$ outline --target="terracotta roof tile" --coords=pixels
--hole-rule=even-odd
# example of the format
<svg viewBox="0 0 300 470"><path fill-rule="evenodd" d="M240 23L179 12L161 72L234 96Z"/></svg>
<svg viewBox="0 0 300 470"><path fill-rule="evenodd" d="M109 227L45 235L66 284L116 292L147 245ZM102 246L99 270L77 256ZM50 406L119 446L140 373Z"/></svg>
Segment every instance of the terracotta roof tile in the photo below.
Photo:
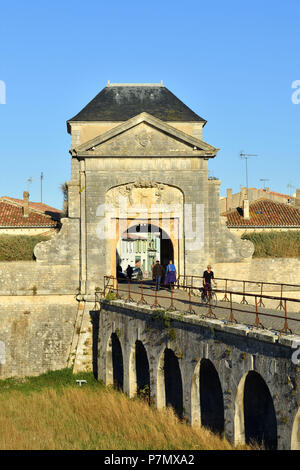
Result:
<svg viewBox="0 0 300 470"><path fill-rule="evenodd" d="M44 213L47 211L47 212L51 212L61 214L61 211L55 208L40 202L33 202L29 201L29 207L33 209L37 210ZM0 200L5 200L10 202L15 202L22 205L23 207L23 202L25 202L21 199L14 198L10 197L4 196L0 198Z"/></svg>
<svg viewBox="0 0 300 470"><path fill-rule="evenodd" d="M1 197L0 202L0 227L59 227L59 211L56 209L48 207L52 210L44 210L43 212L32 207L32 205L40 203L29 203L29 212L28 217L23 217L23 205L17 202L8 201ZM24 201L18 200L22 203Z"/></svg>
<svg viewBox="0 0 300 470"><path fill-rule="evenodd" d="M222 214L222 215L227 217L227 227L244 227L248 226L263 227L300 227L300 209L288 204L276 202L266 199L260 199L249 204L249 211L250 219L244 219L243 212L241 208L232 209Z"/></svg>

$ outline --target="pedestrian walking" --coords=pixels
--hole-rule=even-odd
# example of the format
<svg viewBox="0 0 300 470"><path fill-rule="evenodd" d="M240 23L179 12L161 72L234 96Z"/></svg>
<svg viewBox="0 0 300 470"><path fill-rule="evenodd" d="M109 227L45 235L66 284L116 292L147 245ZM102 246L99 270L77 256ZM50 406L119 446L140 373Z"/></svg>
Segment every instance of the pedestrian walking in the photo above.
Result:
<svg viewBox="0 0 300 470"><path fill-rule="evenodd" d="M133 272L133 269L129 264L126 270L127 275L129 280L131 280Z"/></svg>
<svg viewBox="0 0 300 470"><path fill-rule="evenodd" d="M155 282L157 292L158 291L160 290L160 285L161 281L164 271L163 267L160 263L158 259L156 262L156 263L153 268L153 278Z"/></svg>
<svg viewBox="0 0 300 470"><path fill-rule="evenodd" d="M167 264L165 280L165 285L168 285L169 283L169 287L171 290L171 285L174 289L174 284L176 281L176 268L174 264L173 265L173 260L170 260L168 266Z"/></svg>

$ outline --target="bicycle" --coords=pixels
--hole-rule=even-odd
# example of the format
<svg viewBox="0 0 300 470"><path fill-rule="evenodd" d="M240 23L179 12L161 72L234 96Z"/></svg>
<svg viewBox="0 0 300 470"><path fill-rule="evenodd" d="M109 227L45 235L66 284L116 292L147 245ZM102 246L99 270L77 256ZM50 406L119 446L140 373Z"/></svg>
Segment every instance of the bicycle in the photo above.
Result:
<svg viewBox="0 0 300 470"><path fill-rule="evenodd" d="M201 301L202 303L207 305L210 303L211 306L216 306L217 302L217 296L215 292L212 288L206 290L206 294L204 295L203 296L204 288L203 286L201 289L200 287L201 297Z"/></svg>

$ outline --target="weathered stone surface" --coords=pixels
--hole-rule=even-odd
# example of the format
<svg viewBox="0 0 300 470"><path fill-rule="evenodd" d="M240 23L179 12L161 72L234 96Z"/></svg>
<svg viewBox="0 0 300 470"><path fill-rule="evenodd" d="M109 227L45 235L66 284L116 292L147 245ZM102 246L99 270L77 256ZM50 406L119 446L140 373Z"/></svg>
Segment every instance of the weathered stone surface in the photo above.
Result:
<svg viewBox="0 0 300 470"><path fill-rule="evenodd" d="M225 436L232 442L245 442L245 432L243 421L243 392L247 375L251 372L258 374L267 386L274 406L277 422L278 449L290 449L292 441L294 447L300 444L296 439L298 422L296 418L300 403L299 374L299 367L291 361L291 357L294 350L291 343L281 340L271 332L252 330L247 331L239 325L225 325L216 320L196 319L170 312L169 317L173 320L170 327L176 330L171 339L168 335L168 328L158 321L153 321L153 313L147 308L128 305L121 302L102 301L99 315L98 346L97 350L99 377L107 384L112 383L114 374L111 358L111 335L116 332L121 346L124 376L123 389L130 397L136 394L136 375L134 357L137 339L143 343L148 357L152 396L157 407L165 406L165 391L162 371L164 367L162 360L165 349L170 348L178 358L183 390L183 409L188 420L194 425L201 425L199 385L199 369L202 359L208 360L213 365L219 379L223 396L224 408ZM267 419L267 413L261 419Z"/></svg>

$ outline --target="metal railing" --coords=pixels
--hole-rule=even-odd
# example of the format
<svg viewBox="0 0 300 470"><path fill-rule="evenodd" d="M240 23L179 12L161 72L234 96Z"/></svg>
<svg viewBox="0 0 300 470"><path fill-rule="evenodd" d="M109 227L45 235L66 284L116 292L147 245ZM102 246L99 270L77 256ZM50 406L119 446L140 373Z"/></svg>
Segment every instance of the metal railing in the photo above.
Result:
<svg viewBox="0 0 300 470"><path fill-rule="evenodd" d="M239 291L243 291L243 296L240 303L243 304L247 304L246 296L248 291L245 286L250 286L252 290L260 290L259 299L259 306L264 306L262 298L264 297L264 292L269 292L271 288L280 291L279 301L277 309L283 310L285 309L284 302L284 290L286 294L290 291L299 291L299 299L300 297L300 284L283 283L260 281L244 280L240 279L222 278L216 278L214 279L219 283L220 280L224 285L224 296L223 301L229 301L228 294L230 291L236 294L234 285L241 284L241 288ZM203 276L191 275L179 275L177 281L178 287L184 287L187 285L198 288L202 285Z"/></svg>
<svg viewBox="0 0 300 470"><path fill-rule="evenodd" d="M131 281L129 280L119 283L117 278L113 276L104 276L104 286L103 297L105 298L109 292L113 293L115 299L122 299L129 304L134 302L138 305L147 305L152 309L163 309L166 311L179 311L184 314L192 315L196 314L196 309L200 307L199 315L203 318L219 318L222 312L227 313L226 323L245 323L249 326L248 320L255 315L254 322L249 324L251 328L266 328L260 320L264 317L269 320L272 319L282 322L281 329L275 327L273 322L267 328L274 329L280 333L292 334L292 330L289 326L289 321L298 322L300 321L300 299L283 297L281 288L281 296L267 295L261 288L259 293L248 292L244 289L248 281L238 280L234 280L234 282L243 282L243 287L241 291L236 291L229 290L227 282L224 288L214 288L213 291L219 295L224 295L222 299L218 301L217 305L212 304L210 292L207 303L203 303L201 299L195 299L195 294L200 295L200 286L196 285L195 279L203 279L199 276L187 276L179 278L175 284L168 290L162 289L158 291L157 287L154 282L148 281ZM266 308L263 300L267 303L268 300L279 301L278 308L282 304L284 312L273 310L270 307ZM288 306L292 303L297 306L297 312L288 313ZM236 319L237 314L247 315L247 320L240 321ZM190 285L186 282L188 277L192 279ZM232 297L242 298L239 302ZM282 284L270 283L276 285L283 286L287 284ZM222 280L228 281L228 279L217 279ZM300 323L299 324L299 335L300 333ZM154 288L154 292L150 289ZM252 281L249 282L257 284Z"/></svg>

